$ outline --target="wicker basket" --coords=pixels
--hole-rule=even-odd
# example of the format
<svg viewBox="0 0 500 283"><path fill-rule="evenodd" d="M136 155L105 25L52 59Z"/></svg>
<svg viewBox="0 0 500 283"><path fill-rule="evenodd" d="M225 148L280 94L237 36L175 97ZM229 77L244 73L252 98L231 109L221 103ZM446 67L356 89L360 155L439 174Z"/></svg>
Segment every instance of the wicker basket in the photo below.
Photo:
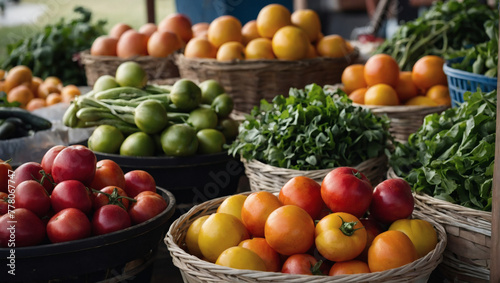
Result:
<svg viewBox="0 0 500 283"><path fill-rule="evenodd" d="M442 273L452 282L489 282L490 274L491 227L492 216L491 212L486 212L465 207L445 201L423 194L414 194L415 198L415 209L428 216L433 218L445 228L447 235L447 241L448 243L443 255L443 261L439 267ZM389 168L387 178L396 178L398 177L392 168Z"/></svg>
<svg viewBox="0 0 500 283"><path fill-rule="evenodd" d="M430 276L431 272L435 269L442 260L442 254L446 245L446 234L443 227L430 218L418 212L414 212L414 217L426 220L433 224L438 233L438 243L435 249L423 257L411 263L401 267L381 272L351 275L342 275L333 277L327 276L297 275L293 275L276 272L262 272L258 271L234 269L217 265L200 259L186 252L184 240L190 224L200 216L207 215L216 212L217 208L226 197L214 199L196 206L180 217L173 222L165 238L165 242L172 257L173 264L179 268L184 281L189 283L206 282L309 282L307 283L340 282L346 283L353 282L426 282Z"/></svg>
<svg viewBox="0 0 500 283"><path fill-rule="evenodd" d="M140 64L144 69L148 75L148 80L152 82L158 81L162 81L166 79L179 77L179 71L177 66L175 63L174 54L164 58L158 58L150 56L139 56L127 59L123 59L115 56L98 56L90 55L89 49L80 53L80 58L81 62L85 67L85 71L87 79L87 83L89 86L93 86L96 80L103 75L110 75L114 76L119 65L124 62L129 61L134 61Z"/></svg>
<svg viewBox="0 0 500 283"><path fill-rule="evenodd" d="M315 180L316 182L321 183L323 179L333 168L314 170L298 170L275 167L256 160L249 160L241 159L245 167L245 173L249 180L251 191L262 191L279 192L283 185L292 178L298 176L306 176ZM353 167L354 168L362 172L370 181L374 185L378 184L384 177L387 171L387 156L383 153L381 156L367 160Z"/></svg>
<svg viewBox="0 0 500 283"><path fill-rule="evenodd" d="M341 75L344 69L355 61L359 55L359 51L355 48L352 53L343 58L331 58L321 57L294 61L280 60L242 60L226 62L221 62L214 59L194 59L186 58L182 54L178 55L176 60L181 77L200 82L209 79L214 79L223 85L227 93L233 97L236 110L249 113L254 106L258 106L263 98L270 101L277 95L281 94L287 96L291 87L302 88L309 84L314 83L320 85L340 83Z"/></svg>

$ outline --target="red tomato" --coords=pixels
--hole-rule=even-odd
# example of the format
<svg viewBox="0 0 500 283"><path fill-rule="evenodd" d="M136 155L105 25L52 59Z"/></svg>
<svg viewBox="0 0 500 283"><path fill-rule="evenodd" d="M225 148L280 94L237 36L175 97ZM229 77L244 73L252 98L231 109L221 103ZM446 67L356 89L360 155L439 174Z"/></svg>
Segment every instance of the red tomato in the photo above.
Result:
<svg viewBox="0 0 500 283"><path fill-rule="evenodd" d="M323 200L321 196L321 185L312 179L308 177L302 176L297 176L289 180L281 189L279 193L279 199L283 205L292 204L300 207L304 209L314 219L319 219L320 214L324 206Z"/></svg>
<svg viewBox="0 0 500 283"><path fill-rule="evenodd" d="M284 273L293 274L316 275L323 275L319 268L317 259L311 255L307 254L294 254L287 258L283 264L281 272Z"/></svg>
<svg viewBox="0 0 500 283"><path fill-rule="evenodd" d="M369 208L372 197L372 193L373 189L369 181L364 174L354 168L346 167L338 167L328 173L323 180L321 187L321 195L325 203L333 213L338 212L344 212L352 214L358 218L362 217Z"/></svg>
<svg viewBox="0 0 500 283"><path fill-rule="evenodd" d="M111 205L105 205L96 210L93 216L92 221L92 231L94 235L101 235L121 230L127 228L131 226L131 221L127 211L117 205L109 204Z"/></svg>
<svg viewBox="0 0 500 283"><path fill-rule="evenodd" d="M41 181L42 178L45 173L42 168L40 164L36 162L28 162L19 166L14 172L14 176L13 178L15 187L24 181L29 180ZM46 191L50 194L54 187L49 177L45 177L42 184Z"/></svg>
<svg viewBox="0 0 500 283"><path fill-rule="evenodd" d="M15 206L18 208L25 208L33 212L38 216L41 217L48 213L51 207L51 201L49 196L42 185L36 181L32 180L27 180L19 184L15 190L14 198L15 202Z"/></svg>
<svg viewBox="0 0 500 283"><path fill-rule="evenodd" d="M125 179L125 186L121 188L123 188L129 197L133 197L137 196L140 192L147 191L156 192L156 184L154 179L148 172L141 170L135 170L128 172L124 175Z"/></svg>
<svg viewBox="0 0 500 283"><path fill-rule="evenodd" d="M80 145L73 145L67 147L57 154L53 162L52 169L52 176L55 182L59 183L66 180L76 180L80 181L86 185L90 184L94 178L96 169L97 160L95 155L91 150L84 146Z"/></svg>
<svg viewBox="0 0 500 283"><path fill-rule="evenodd" d="M47 224L47 235L50 241L53 243L63 242L81 239L91 236L91 224L87 216L83 212L78 209L74 208L67 208L62 210L57 213L51 218Z"/></svg>
<svg viewBox="0 0 500 283"><path fill-rule="evenodd" d="M51 195L51 204L54 211L57 212L67 208L75 208L80 210L86 214L90 213L92 209L92 202L90 194L88 190L82 182L75 180L67 180L63 181L56 185Z"/></svg>
<svg viewBox="0 0 500 283"><path fill-rule="evenodd" d="M168 205L164 198L160 195L156 193L149 191L143 191L134 198L136 201L131 204L128 212L133 224L136 224L144 222L150 219L159 214L166 209Z"/></svg>
<svg viewBox="0 0 500 283"><path fill-rule="evenodd" d="M333 264L329 272L329 276L332 276L346 274L351 274L370 273L370 270L367 263L363 261L357 260L348 260L350 261L337 262Z"/></svg>
<svg viewBox="0 0 500 283"><path fill-rule="evenodd" d="M408 218L412 214L414 207L414 200L411 187L404 179L396 178L383 181L376 186L373 192L373 198L370 207L370 215L377 220L385 224L390 224L396 220Z"/></svg>
<svg viewBox="0 0 500 283"><path fill-rule="evenodd" d="M42 158L41 165L44 171L49 174L52 174L52 168L53 162L55 158L59 153L62 150L67 147L63 145L55 145L46 152Z"/></svg>
<svg viewBox="0 0 500 283"><path fill-rule="evenodd" d="M108 186L101 189L99 193L95 192L94 195L93 205L94 211L105 205L112 204L120 205L117 203L120 202L124 209L127 211L129 207L129 201L128 196L122 188L114 186ZM109 198L106 194L110 194Z"/></svg>
<svg viewBox="0 0 500 283"><path fill-rule="evenodd" d="M0 192L0 216L8 212L8 194L4 192Z"/></svg>
<svg viewBox="0 0 500 283"><path fill-rule="evenodd" d="M7 247L12 248L37 245L45 239L45 226L41 219L32 212L24 208L17 208L0 217L0 247Z"/></svg>
<svg viewBox="0 0 500 283"><path fill-rule="evenodd" d="M90 185L90 187L94 189L99 190L107 186L115 186L120 188L124 188L126 183L125 184L125 179L124 174L121 168L114 160L105 159L97 162L96 166L96 170L94 178Z"/></svg>
<svg viewBox="0 0 500 283"><path fill-rule="evenodd" d="M8 192L8 182L10 178L9 175L9 171L13 170L12 169L11 165L7 162L4 161L0 159L0 192Z"/></svg>

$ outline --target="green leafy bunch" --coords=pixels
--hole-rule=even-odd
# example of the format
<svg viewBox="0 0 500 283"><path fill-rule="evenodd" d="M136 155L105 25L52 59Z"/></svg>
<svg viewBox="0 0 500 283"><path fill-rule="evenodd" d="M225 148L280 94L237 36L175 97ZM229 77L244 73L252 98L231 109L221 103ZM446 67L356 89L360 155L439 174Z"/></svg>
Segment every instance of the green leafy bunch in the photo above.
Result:
<svg viewBox="0 0 500 283"><path fill-rule="evenodd" d="M383 154L390 135L388 131L389 121L386 116L376 116L369 109L354 105L344 92L340 89L334 90L325 89L316 84L310 84L303 89L291 88L287 97L278 94L271 102L262 99L260 106L253 109L240 126L240 131L236 140L230 145L229 153L234 155L239 154L247 160L255 159L270 165L283 168L302 170L313 170L356 165L366 160L377 157Z"/></svg>
<svg viewBox="0 0 500 283"><path fill-rule="evenodd" d="M410 136L407 143L398 143L390 156L389 163L397 175L404 177L412 186L414 191L424 193L446 201L468 207L487 211L491 210L492 192L492 182L495 146L497 90L484 94L479 88L477 92L465 92L464 97L465 102L458 107L448 109L440 114L432 114L425 117L423 124L419 130Z"/></svg>
<svg viewBox="0 0 500 283"><path fill-rule="evenodd" d="M91 12L83 7L77 7L73 10L81 16L67 22L63 17L55 24L45 26L42 31L6 47L9 55L1 64L1 68L7 70L18 65L24 65L29 67L32 71L34 76L45 78L49 76L56 76L60 78L64 84L87 85L86 80L85 71L78 61L78 53L89 48L96 37L104 34L104 27L106 21L101 20L94 24L91 21Z"/></svg>

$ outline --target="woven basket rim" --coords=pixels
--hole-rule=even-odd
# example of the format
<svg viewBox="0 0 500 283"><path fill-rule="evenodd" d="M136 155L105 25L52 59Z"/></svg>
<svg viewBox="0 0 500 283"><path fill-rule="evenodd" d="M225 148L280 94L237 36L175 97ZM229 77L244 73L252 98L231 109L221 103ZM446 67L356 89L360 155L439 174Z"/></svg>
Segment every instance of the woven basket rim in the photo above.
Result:
<svg viewBox="0 0 500 283"><path fill-rule="evenodd" d="M156 57L148 55L144 56L134 56L127 58L121 58L116 56L98 55L100 56L90 54L90 49L87 49L80 52L82 62L84 65L90 61L101 62L119 61L118 62L134 61L138 62L149 61L156 60L154 61L171 60L175 60L175 53L170 55L166 57Z"/></svg>
<svg viewBox="0 0 500 283"><path fill-rule="evenodd" d="M410 115L421 112L426 113L432 113L447 109L450 107L445 105L435 106L410 105L383 106L375 105L366 105L355 103L352 104L357 105L366 108L368 108L374 112L398 113L406 113Z"/></svg>
<svg viewBox="0 0 500 283"><path fill-rule="evenodd" d="M216 211L216 207L228 196L210 200L192 207L189 211L182 215L172 223L165 237L164 241L168 248L173 259L174 264L183 272L187 272L192 277L210 278L210 279L226 281L230 278L234 281L249 282L309 282L307 283L325 282L400 282L424 277L429 275L443 260L443 255L447 242L446 232L443 226L426 215L418 211L414 211L414 216L419 219L424 219L430 222L435 228L438 235L438 242L436 246L433 250L423 257L418 259L411 263L397 268L385 271L361 274L347 275L341 275L333 277L327 276L296 275L277 272L267 272L248 270L240 270L217 265L200 259L195 256L190 254L177 245L174 238L188 229L181 229L181 225L190 226L187 222L203 215L208 215ZM396 281L390 281L391 277L399 276ZM248 195L253 192L239 193L243 195ZM184 259L190 262L183 262ZM182 237L181 242L185 241ZM205 282L201 280L198 282Z"/></svg>

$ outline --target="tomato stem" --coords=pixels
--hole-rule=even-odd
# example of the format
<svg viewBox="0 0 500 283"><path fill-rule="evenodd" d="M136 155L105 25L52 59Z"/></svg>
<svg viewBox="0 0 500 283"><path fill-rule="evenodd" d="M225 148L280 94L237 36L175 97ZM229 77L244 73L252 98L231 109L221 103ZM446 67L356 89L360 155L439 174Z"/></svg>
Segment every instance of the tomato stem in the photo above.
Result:
<svg viewBox="0 0 500 283"><path fill-rule="evenodd" d="M92 188L91 191L97 194L103 194L107 196L109 200L108 203L109 204L114 204L119 206L124 209L126 209L121 201L118 200L123 199L121 198L126 199L132 202L137 202L137 200L136 199L125 196L119 195L118 193L118 189L115 187L112 192L111 194L98 190Z"/></svg>
<svg viewBox="0 0 500 283"><path fill-rule="evenodd" d="M320 268L323 262L323 260L321 260L317 261L313 266L312 264L310 269L312 274L313 275L324 275Z"/></svg>
<svg viewBox="0 0 500 283"><path fill-rule="evenodd" d="M32 178L38 182L43 186L44 184L45 179L48 179L51 184L55 186L56 185L51 176L44 171L45 170L40 170L39 172L42 176L40 180L36 179L32 174ZM45 188L45 192L46 192L48 196L49 194L48 192Z"/></svg>
<svg viewBox="0 0 500 283"><path fill-rule="evenodd" d="M352 171L353 175L359 179L362 179L362 176L360 172L359 171L357 172Z"/></svg>
<svg viewBox="0 0 500 283"><path fill-rule="evenodd" d="M345 236L352 236L355 232L356 231L365 228L364 226L358 228L354 228L355 225L357 225L358 221L350 222L346 222L339 214L338 216L342 221L342 223L340 227L339 228Z"/></svg>

